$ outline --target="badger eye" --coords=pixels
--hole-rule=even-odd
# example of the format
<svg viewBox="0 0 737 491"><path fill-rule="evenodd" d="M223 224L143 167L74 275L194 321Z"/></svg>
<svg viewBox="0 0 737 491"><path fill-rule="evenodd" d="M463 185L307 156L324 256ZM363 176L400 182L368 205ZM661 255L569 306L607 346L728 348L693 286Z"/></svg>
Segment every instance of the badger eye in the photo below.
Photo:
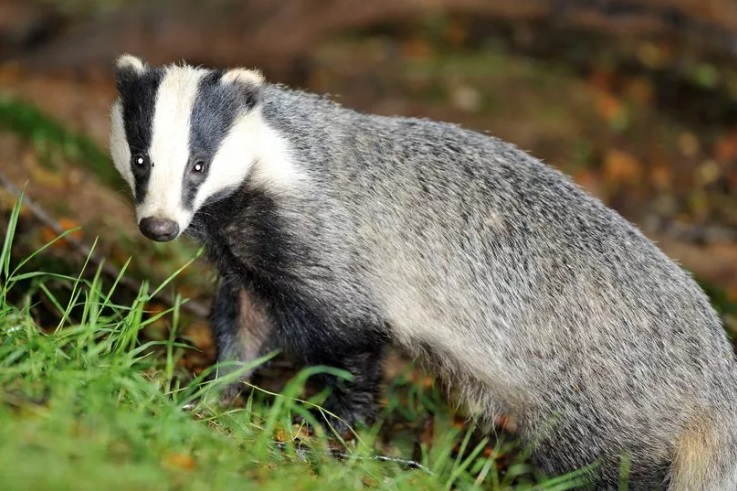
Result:
<svg viewBox="0 0 737 491"><path fill-rule="evenodd" d="M133 158L133 162L136 167L142 168L146 166L147 164L147 159L145 155L139 154L140 155L135 155Z"/></svg>
<svg viewBox="0 0 737 491"><path fill-rule="evenodd" d="M191 170L194 173L203 173L206 169L206 164L203 160L199 159L194 161Z"/></svg>

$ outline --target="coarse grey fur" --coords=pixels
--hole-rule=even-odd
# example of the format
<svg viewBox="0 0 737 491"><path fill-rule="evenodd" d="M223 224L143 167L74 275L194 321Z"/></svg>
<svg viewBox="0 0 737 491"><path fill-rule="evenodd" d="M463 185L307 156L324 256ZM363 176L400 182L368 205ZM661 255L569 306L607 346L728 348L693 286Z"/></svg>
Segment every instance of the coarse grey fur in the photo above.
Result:
<svg viewBox="0 0 737 491"><path fill-rule="evenodd" d="M681 438L696 424L707 453L703 489L737 489L737 372L733 352L719 319L698 285L625 219L577 187L566 176L500 140L444 123L358 114L315 96L271 86L262 91L265 120L289 140L314 183L304 196L283 197L283 211L297 230L322 229L311 238L331 256L327 261L350 265L354 257L362 258L345 274L366 284L385 315L395 341L411 351L429 345L434 363L462 389L465 400L487 419L502 414L513 417L525 438L537 444L536 454L544 469L553 473L576 469L602 458L605 480L617 483L620 453L629 452L638 488L657 485L674 458ZM309 219L326 215L322 210L335 210L329 223L311 224Z"/></svg>
<svg viewBox="0 0 737 491"><path fill-rule="evenodd" d="M449 124L417 119L383 117L358 113L318 96L264 83L256 96L264 122L287 142L294 164L305 177L302 186L268 191L283 234L309 253L309 260L294 261L288 275L309 291L319 292L320 302L339 319L367 319L366 325L384 325L393 344L426 359L461 395L482 421L491 422L500 414L512 418L523 441L533 444L535 461L546 471L557 475L597 462L596 489L616 488L623 459L631 464L630 489L737 490L737 364L719 319L699 285L631 224L574 184L569 178L506 142ZM222 262L253 264L258 260L240 220L225 222ZM191 233L208 243L210 231L194 219ZM249 188L249 178L233 185Z"/></svg>

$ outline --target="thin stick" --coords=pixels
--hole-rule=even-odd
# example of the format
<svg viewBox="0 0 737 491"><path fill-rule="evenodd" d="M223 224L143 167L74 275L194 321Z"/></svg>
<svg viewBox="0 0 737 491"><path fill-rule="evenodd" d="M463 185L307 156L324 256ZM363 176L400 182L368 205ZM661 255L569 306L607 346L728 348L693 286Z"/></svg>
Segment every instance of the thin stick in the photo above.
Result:
<svg viewBox="0 0 737 491"><path fill-rule="evenodd" d="M407 469L421 470L432 476L433 472L418 462L411 460L387 456L379 454L376 454L368 457L369 460L373 460L381 462L394 463L399 465ZM366 460L366 457L358 456L352 456L344 452L337 450L332 450L328 452L317 451L318 454L332 457L341 460L348 460L352 458L356 460ZM309 453L315 455L315 451L298 443L295 445L298 458L305 459ZM288 443L277 441L275 443L276 447L283 451L288 448Z"/></svg>
<svg viewBox="0 0 737 491"><path fill-rule="evenodd" d="M133 278L121 275L121 270L97 254L86 244L77 238L67 235L64 239L83 257L89 257L89 261L102 269L104 274L114 279L120 277L119 284L133 291L140 291L142 284ZM51 229L57 234L61 234L66 231L58 222L39 205L27 196L24 196L23 203L40 222ZM189 300L180 304L181 309L193 315L206 319L210 311L206 306L196 301ZM0 184L13 194L20 195L20 190L0 171ZM159 293L154 297L171 308L175 305L174 298L168 294Z"/></svg>

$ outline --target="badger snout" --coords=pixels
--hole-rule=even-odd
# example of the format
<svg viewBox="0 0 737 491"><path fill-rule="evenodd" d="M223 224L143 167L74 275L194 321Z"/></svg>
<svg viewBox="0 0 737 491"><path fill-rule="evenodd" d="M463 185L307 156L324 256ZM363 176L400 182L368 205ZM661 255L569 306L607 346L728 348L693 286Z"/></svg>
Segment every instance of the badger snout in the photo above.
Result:
<svg viewBox="0 0 737 491"><path fill-rule="evenodd" d="M169 219L156 217L147 217L140 220L139 227L144 236L155 241L169 241L177 237L180 230L177 222Z"/></svg>

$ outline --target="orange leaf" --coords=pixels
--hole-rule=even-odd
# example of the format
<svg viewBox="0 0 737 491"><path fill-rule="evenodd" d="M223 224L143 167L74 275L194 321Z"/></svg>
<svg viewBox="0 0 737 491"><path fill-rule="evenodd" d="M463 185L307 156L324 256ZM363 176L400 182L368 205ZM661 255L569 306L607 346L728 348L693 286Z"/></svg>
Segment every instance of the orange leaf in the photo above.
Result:
<svg viewBox="0 0 737 491"><path fill-rule="evenodd" d="M80 227L80 224L76 221L70 218L66 217L61 217L59 220L59 225L65 230L69 230L74 229ZM82 230L80 229L74 231L71 235L81 239L82 236Z"/></svg>
<svg viewBox="0 0 737 491"><path fill-rule="evenodd" d="M699 153L700 149L700 143L697 137L693 133L689 132L683 132L678 135L677 143L680 150L685 156L693 158Z"/></svg>
<svg viewBox="0 0 737 491"><path fill-rule="evenodd" d="M210 325L204 322L194 322L187 327L183 335L196 347L204 351L206 351L214 346L214 342Z"/></svg>
<svg viewBox="0 0 737 491"><path fill-rule="evenodd" d="M594 97L595 108L598 114L606 121L610 123L621 118L624 113L624 107L621 101L611 93L604 91L596 91Z"/></svg>
<svg viewBox="0 0 737 491"><path fill-rule="evenodd" d="M737 130L734 130L721 136L716 140L714 151L715 158L722 163L728 163L737 160Z"/></svg>
<svg viewBox="0 0 737 491"><path fill-rule="evenodd" d="M613 71L605 68L597 67L592 72L589 77L589 81L593 87L601 91L608 91L612 89L613 85Z"/></svg>
<svg viewBox="0 0 737 491"><path fill-rule="evenodd" d="M309 426L305 424L298 424L296 423L292 425L292 432L294 436L293 440L294 439L309 440L312 436L309 431L311 431Z"/></svg>
<svg viewBox="0 0 737 491"><path fill-rule="evenodd" d="M575 174L573 177L577 184L582 187L587 191L595 196L604 197L601 179L599 175L589 170L585 170Z"/></svg>
<svg viewBox="0 0 737 491"><path fill-rule="evenodd" d="M651 103L653 99L654 90L652 85L648 80L641 78L636 78L629 81L625 89L627 97L640 104L647 105Z"/></svg>
<svg viewBox="0 0 737 491"><path fill-rule="evenodd" d="M671 188L672 178L672 171L667 165L663 165L659 164L652 167L650 171L650 179L657 189L664 190Z"/></svg>
<svg viewBox="0 0 737 491"><path fill-rule="evenodd" d="M737 286L735 286L728 291L728 295L731 301L737 302Z"/></svg>
<svg viewBox="0 0 737 491"><path fill-rule="evenodd" d="M454 415L453 417L452 426L457 429L461 429L465 427L467 423L466 419L458 415Z"/></svg>
<svg viewBox="0 0 737 491"><path fill-rule="evenodd" d="M166 467L175 469L190 470L194 469L196 465L195 460L189 455L177 453L167 455L164 459L163 463Z"/></svg>
<svg viewBox="0 0 737 491"><path fill-rule="evenodd" d="M284 429L280 426L279 426L275 429L274 438L274 439L278 441L279 442L286 442L292 439L291 438L291 437L287 435L287 434Z"/></svg>
<svg viewBox="0 0 737 491"><path fill-rule="evenodd" d="M159 303L153 302L147 304L145 310L151 314L149 315L155 315L167 310L167 309L166 305Z"/></svg>
<svg viewBox="0 0 737 491"><path fill-rule="evenodd" d="M42 167L35 166L30 169L31 177L34 183L42 186L46 188L60 189L65 187L66 183L63 175L58 172L52 171Z"/></svg>
<svg viewBox="0 0 737 491"><path fill-rule="evenodd" d="M426 448L431 448L434 437L434 417L432 413L422 421L421 431L417 438L418 442L426 446Z"/></svg>
<svg viewBox="0 0 737 491"><path fill-rule="evenodd" d="M451 21L444 31L443 36L448 43L453 46L459 46L463 44L468 37L468 31L465 25L460 21L456 19L456 20Z"/></svg>
<svg viewBox="0 0 737 491"><path fill-rule="evenodd" d="M612 149L606 153L604 160L604 172L607 179L616 182L636 183L640 178L642 173L640 164L635 157L628 153L617 149Z"/></svg>
<svg viewBox="0 0 737 491"><path fill-rule="evenodd" d="M60 234L49 227L43 227L40 231L40 235L43 242L47 243L57 238ZM64 231L75 229L79 227L79 223L70 218L63 217L58 220L58 223ZM66 237L71 237L78 240L82 238L83 234L81 229L79 229L67 234ZM68 247L68 243L65 239L61 239L52 246L55 248L63 248Z"/></svg>
<svg viewBox="0 0 737 491"><path fill-rule="evenodd" d="M404 41L402 45L402 51L407 58L414 59L429 59L432 55L432 48L426 40L416 38Z"/></svg>

